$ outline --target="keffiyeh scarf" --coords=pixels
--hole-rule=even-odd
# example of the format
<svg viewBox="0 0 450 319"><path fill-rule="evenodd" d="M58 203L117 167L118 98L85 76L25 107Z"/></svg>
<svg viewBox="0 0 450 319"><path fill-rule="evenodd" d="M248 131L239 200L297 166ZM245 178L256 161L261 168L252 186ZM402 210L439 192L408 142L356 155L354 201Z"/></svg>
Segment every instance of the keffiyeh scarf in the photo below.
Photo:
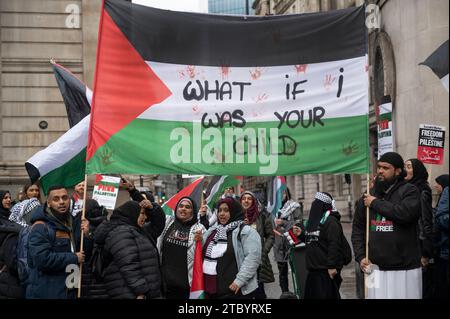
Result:
<svg viewBox="0 0 450 319"><path fill-rule="evenodd" d="M223 256L227 249L227 233L237 228L244 221L240 220L226 225L225 226L220 224L216 227L216 232L213 238L206 249L205 257L203 263L203 273L209 275L216 275L217 273L216 269L217 265L217 259Z"/></svg>

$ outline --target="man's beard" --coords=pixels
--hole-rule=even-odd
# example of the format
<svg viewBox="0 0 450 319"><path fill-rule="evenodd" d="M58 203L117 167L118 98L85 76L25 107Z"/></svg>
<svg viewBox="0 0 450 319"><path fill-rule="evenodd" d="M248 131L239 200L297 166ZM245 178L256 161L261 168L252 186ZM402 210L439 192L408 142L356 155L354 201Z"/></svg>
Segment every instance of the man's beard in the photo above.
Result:
<svg viewBox="0 0 450 319"><path fill-rule="evenodd" d="M379 176L375 179L374 188L375 195L379 196L383 196L388 189L396 182L397 178L397 176L395 176L389 179L381 180Z"/></svg>

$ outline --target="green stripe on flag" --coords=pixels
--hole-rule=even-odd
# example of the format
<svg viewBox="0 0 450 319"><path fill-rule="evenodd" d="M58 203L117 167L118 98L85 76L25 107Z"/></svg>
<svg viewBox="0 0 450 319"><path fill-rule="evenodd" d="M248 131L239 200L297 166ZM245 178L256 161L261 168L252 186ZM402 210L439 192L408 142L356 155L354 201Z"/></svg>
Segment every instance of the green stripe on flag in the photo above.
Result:
<svg viewBox="0 0 450 319"><path fill-rule="evenodd" d="M189 122L182 122L136 119L122 130L110 138L107 143L100 147L87 164L87 173L91 174L101 172L105 174L114 173L143 174L160 174L185 173L203 175L236 175L254 176L265 175L260 172L260 167L266 167L270 164L248 163L248 155L245 155L245 162L229 164L223 161L228 156L233 156L233 149L226 149L223 140L225 128L215 130L222 133L221 144L223 152L216 157L221 163L206 164L202 162L195 162L197 156L208 156L211 150L204 146L212 140L203 140L201 149L195 149L193 142L193 124ZM299 125L295 128L290 128L284 124L278 132L279 142L278 151L283 154L278 157L277 169L271 175L317 174L322 173L351 173L360 174L369 172L368 115L362 116L322 119L324 126L318 125L304 128ZM171 131L180 129L185 132L184 138L189 142L187 155L188 163L173 163L170 159L172 147L179 142L181 137L171 141ZM248 122L244 129L252 129L257 132L261 128L277 128L280 122ZM266 153L270 146L267 140L265 147ZM272 149L273 154L277 153Z"/></svg>
<svg viewBox="0 0 450 319"><path fill-rule="evenodd" d="M63 165L51 171L45 175L40 178L40 182L44 192L44 194L47 194L48 190L51 186L57 185L61 185L67 187L71 187L75 185L84 180L85 171L86 165L86 148L85 148L70 160Z"/></svg>
<svg viewBox="0 0 450 319"><path fill-rule="evenodd" d="M168 206L167 205L163 205L162 208L165 214L166 215L170 216L174 215L174 211Z"/></svg>
<svg viewBox="0 0 450 319"><path fill-rule="evenodd" d="M214 206L217 202L220 197L224 192L226 188L233 186L235 186L239 184L239 180L233 176L221 176L220 180L218 182L211 190L211 194L209 194L207 199L207 205L211 208L209 209L214 209Z"/></svg>

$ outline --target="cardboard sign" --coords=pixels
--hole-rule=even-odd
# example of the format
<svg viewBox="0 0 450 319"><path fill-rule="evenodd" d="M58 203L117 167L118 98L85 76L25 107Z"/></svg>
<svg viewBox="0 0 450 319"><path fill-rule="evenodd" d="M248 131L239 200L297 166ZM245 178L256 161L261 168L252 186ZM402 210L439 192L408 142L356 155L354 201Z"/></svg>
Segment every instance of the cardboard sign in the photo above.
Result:
<svg viewBox="0 0 450 319"><path fill-rule="evenodd" d="M392 110L392 103L389 97L385 97L385 102L377 107L377 119L378 141L378 159L385 153L394 151L393 138Z"/></svg>
<svg viewBox="0 0 450 319"><path fill-rule="evenodd" d="M447 129L444 127L432 125L422 124L421 123L419 131L419 136L417 158L424 163L431 164L442 165L444 160L445 131Z"/></svg>
<svg viewBox="0 0 450 319"><path fill-rule="evenodd" d="M94 189L92 198L96 200L100 205L105 207L105 208L113 210L115 206L117 199L119 188L120 181L120 177L106 176L97 174L96 177Z"/></svg>

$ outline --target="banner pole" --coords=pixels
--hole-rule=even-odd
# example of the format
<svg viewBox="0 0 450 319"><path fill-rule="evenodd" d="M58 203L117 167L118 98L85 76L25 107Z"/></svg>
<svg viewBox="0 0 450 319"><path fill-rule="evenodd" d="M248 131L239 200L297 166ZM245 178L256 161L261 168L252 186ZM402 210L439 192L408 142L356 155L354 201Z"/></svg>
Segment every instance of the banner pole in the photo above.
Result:
<svg viewBox="0 0 450 319"><path fill-rule="evenodd" d="M86 204L87 190L88 187L87 182L87 174L85 174L84 185L83 205L82 211L81 222L85 219ZM81 289L82 273L82 269L83 263L80 263L79 269L78 288L77 298L81 298ZM80 247L80 252L83 252L83 248L84 234L80 227L81 234Z"/></svg>
<svg viewBox="0 0 450 319"><path fill-rule="evenodd" d="M369 232L370 228L369 211L369 207L366 207L366 232L365 253L365 258L367 262L369 259L369 245L368 247L369 241ZM365 299L369 298L368 297L368 284L367 286L368 277L366 273L365 272L364 277ZM370 177L368 173L366 176L366 182L367 184L366 189L366 193L369 194L370 192Z"/></svg>

